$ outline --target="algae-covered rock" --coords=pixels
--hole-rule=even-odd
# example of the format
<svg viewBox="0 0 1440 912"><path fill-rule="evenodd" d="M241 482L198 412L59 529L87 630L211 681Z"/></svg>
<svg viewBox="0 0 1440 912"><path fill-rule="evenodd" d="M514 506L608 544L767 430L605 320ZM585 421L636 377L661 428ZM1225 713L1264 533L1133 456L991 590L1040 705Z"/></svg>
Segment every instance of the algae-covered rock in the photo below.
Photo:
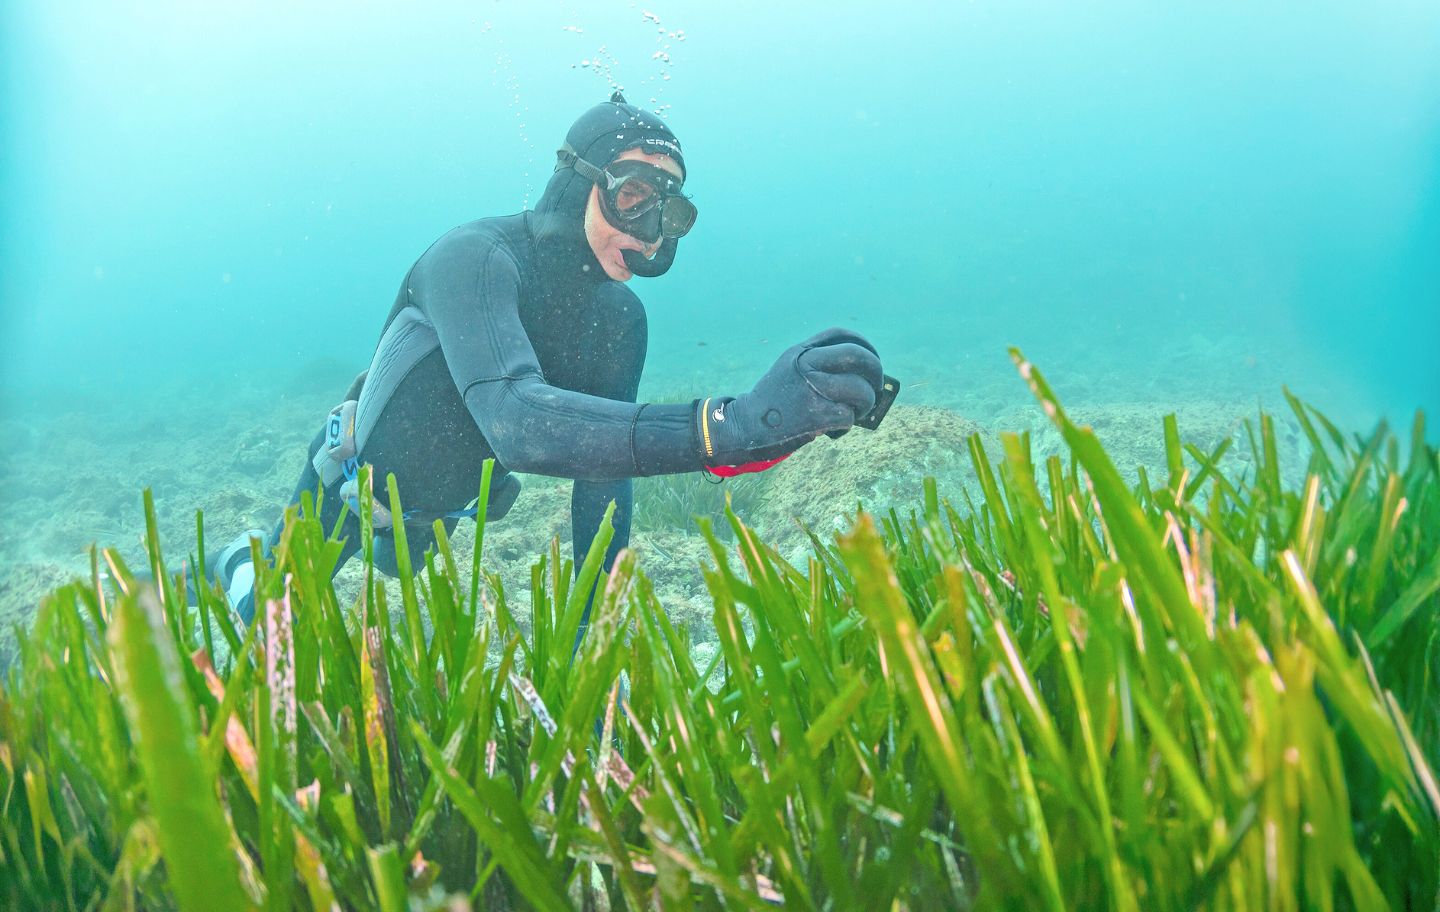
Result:
<svg viewBox="0 0 1440 912"><path fill-rule="evenodd" d="M1134 484L1138 479L1138 467L1144 467L1154 483L1163 480L1167 465L1163 427L1164 415L1174 414L1181 441L1209 454L1226 439L1234 441L1222 464L1241 473L1252 458L1246 422L1254 418L1254 408L1245 404L1216 401L1193 401L1178 403L1161 400L1079 405L1066 409L1075 424L1091 427L1127 483ZM1054 454L1068 459L1068 450L1053 423L1036 408L1003 415L996 423L997 428L1017 432L1030 431L1033 460L1038 464ZM1273 416L1277 450L1285 484L1298 485L1304 476L1306 451L1300 426L1291 412L1274 412Z"/></svg>
<svg viewBox="0 0 1440 912"><path fill-rule="evenodd" d="M983 448L993 460L999 452L994 440L980 425L944 408L929 406L896 406L876 432L856 428L836 441L824 436L800 449L774 470L760 510L748 518L783 554L805 541L796 519L823 536L847 526L859 503L872 512L883 512L893 505L907 508L919 501L925 476L935 476L941 496L961 500L961 487L971 483L974 473L968 449L968 438L978 433Z"/></svg>

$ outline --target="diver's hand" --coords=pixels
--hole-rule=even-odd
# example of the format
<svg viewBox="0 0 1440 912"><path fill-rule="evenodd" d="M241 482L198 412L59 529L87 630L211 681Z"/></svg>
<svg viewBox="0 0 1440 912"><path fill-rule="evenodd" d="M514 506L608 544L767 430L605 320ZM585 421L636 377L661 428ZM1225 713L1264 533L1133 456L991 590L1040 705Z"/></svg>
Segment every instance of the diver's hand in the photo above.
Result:
<svg viewBox="0 0 1440 912"><path fill-rule="evenodd" d="M699 402L696 421L706 466L731 466L777 460L823 433L839 436L873 408L884 375L875 347L860 335L834 327L786 350L750 392L737 398L706 399Z"/></svg>

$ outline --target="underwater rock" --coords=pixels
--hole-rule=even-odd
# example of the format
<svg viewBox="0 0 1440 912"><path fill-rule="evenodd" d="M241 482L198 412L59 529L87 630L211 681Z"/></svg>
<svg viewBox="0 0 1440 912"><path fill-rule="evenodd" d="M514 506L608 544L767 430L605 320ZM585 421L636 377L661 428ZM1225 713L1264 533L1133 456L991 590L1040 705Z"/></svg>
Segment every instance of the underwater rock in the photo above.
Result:
<svg viewBox="0 0 1440 912"><path fill-rule="evenodd" d="M1180 440L1210 453L1227 438L1235 441L1221 464L1232 466L1251 462L1245 422L1255 417L1254 404L1218 401L1191 401L1180 403L1158 400L1101 404L1077 405L1067 409L1068 416L1078 425L1091 427L1128 484L1135 484L1142 465L1153 480L1162 479L1168 473L1163 432L1164 415L1175 413ZM1069 454L1060 433L1039 409L1020 410L997 419L995 429L1031 433L1033 459L1037 465L1052 455ZM1273 412L1283 483L1296 487L1303 478L1306 464L1300 429L1292 413Z"/></svg>
<svg viewBox="0 0 1440 912"><path fill-rule="evenodd" d="M856 428L836 441L824 436L802 448L773 470L762 508L752 516L742 518L755 524L765 539L786 554L806 541L795 520L801 521L824 539L837 530L847 528L858 503L874 514L895 505L913 505L919 501L924 477L935 476L941 497L961 501L960 487L972 483L974 473L968 450L969 436L979 433L982 446L993 461L1000 455L997 443L980 425L948 409L932 406L896 406L876 432Z"/></svg>

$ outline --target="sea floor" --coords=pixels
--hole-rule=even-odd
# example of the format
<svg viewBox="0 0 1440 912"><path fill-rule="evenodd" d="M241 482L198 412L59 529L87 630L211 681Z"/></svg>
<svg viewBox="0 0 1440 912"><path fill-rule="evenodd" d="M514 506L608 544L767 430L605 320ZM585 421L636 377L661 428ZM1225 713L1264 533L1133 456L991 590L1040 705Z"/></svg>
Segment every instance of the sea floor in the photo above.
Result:
<svg viewBox="0 0 1440 912"><path fill-rule="evenodd" d="M15 630L31 617L45 593L75 577L88 577L91 545L114 546L132 567L144 567L142 488L153 489L161 541L172 564L196 547L196 510L204 513L207 544L212 550L245 529L272 527L293 488L310 438L349 381L350 370L327 362L308 366L285 381L283 394L271 388L182 389L142 404L89 401L25 412L11 407L0 421L0 482L11 496L0 522L0 668L13 656ZM846 526L858 502L873 511L918 504L925 475L937 477L941 492L959 505L974 479L965 441L977 432L991 458L998 458L1000 433L1029 431L1036 461L1064 451L1059 437L1011 369L989 372L983 382L958 384L966 366L949 354L920 345L886 364L908 384L880 432L854 431L837 441L821 438L760 478L733 487L738 512L785 556L799 561L808 549L799 520L822 536ZM1183 439L1209 451L1227 436L1237 438L1231 464L1241 470L1247 454L1243 421L1256 415L1257 389L1264 388L1292 472L1302 472L1299 430L1280 396L1280 379L1234 357L1224 345L1200 339L1166 371L1137 384L1134 363L1094 364L1050 375L1074 418L1093 426L1125 474L1164 465L1162 417L1175 412ZM701 643L714 638L700 567L711 556L687 509L716 510L717 491L699 478L639 480L632 544L666 609ZM519 499L506 519L487 528L486 564L501 575L512 605L527 606L531 566L555 536L569 556L569 483L562 479L527 476ZM690 385L683 368L649 375L642 394ZM358 592L358 560L338 577L342 593ZM457 554L469 555L474 525L463 521L456 535Z"/></svg>

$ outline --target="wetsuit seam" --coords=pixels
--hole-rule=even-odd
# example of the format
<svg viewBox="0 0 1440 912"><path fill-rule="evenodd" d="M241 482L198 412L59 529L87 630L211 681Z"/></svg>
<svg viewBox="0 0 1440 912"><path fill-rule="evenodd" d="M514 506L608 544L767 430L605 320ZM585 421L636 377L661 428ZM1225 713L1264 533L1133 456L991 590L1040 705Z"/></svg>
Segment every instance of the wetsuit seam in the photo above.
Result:
<svg viewBox="0 0 1440 912"><path fill-rule="evenodd" d="M496 325L496 314L491 303L483 292L488 286L492 259L499 254L504 253L497 238L490 237L488 249L481 262L474 291L474 297L477 303L490 345L493 362L503 364L505 360ZM519 282L519 265L512 256L509 261L516 275L516 299L514 303L518 315L520 290L518 286Z"/></svg>
<svg viewBox="0 0 1440 912"><path fill-rule="evenodd" d="M536 372L529 372L519 375L504 375L493 377L476 379L469 382L461 392L462 402L471 389L478 385L503 381L511 384L528 379L535 379L544 384L544 376Z"/></svg>
<svg viewBox="0 0 1440 912"><path fill-rule="evenodd" d="M485 306L489 303L482 292L488 284L490 265L491 260L495 254L496 248L492 242L481 261L472 295L481 311L480 317L491 352L492 361L497 364L504 364L503 354L500 350L499 341L496 337L495 315L491 307Z"/></svg>
<svg viewBox="0 0 1440 912"><path fill-rule="evenodd" d="M638 449L636 440L640 416L649 403L639 405L632 415L630 424L629 445L632 461L632 468L636 478L642 475L638 459Z"/></svg>

